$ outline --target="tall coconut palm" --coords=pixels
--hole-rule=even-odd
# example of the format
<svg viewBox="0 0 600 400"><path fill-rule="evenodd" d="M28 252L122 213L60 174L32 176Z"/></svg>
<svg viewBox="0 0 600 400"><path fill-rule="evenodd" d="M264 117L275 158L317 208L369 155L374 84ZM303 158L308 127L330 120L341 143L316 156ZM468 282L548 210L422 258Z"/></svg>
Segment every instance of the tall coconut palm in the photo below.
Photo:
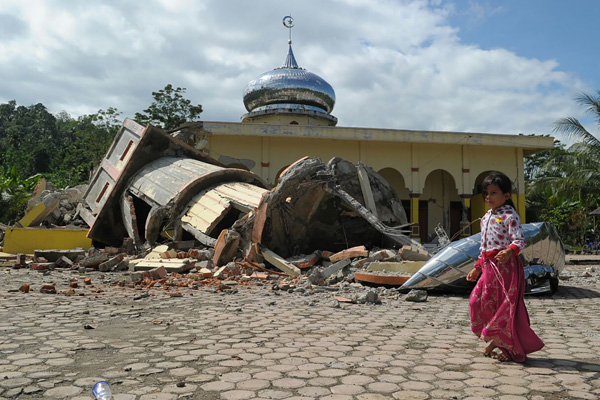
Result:
<svg viewBox="0 0 600 400"><path fill-rule="evenodd" d="M577 118L573 117L559 118L554 124L554 131L558 133L564 133L568 138L579 139L586 145L576 150L578 151L589 151L594 152L599 156L600 146L600 140L586 129ZM586 113L592 116L592 117L598 125L600 131L600 90L598 90L595 96L587 93L580 93L575 99L575 101L585 108Z"/></svg>
<svg viewBox="0 0 600 400"><path fill-rule="evenodd" d="M583 239L593 228L590 224L591 219L586 217L590 212L600 206L600 141L597 136L587 130L576 117L559 118L554 124L554 132L562 134L566 137L576 142L567 149L559 146L541 156L539 160L532 160L540 165L534 165L537 169L529 176L527 198L528 214L535 218L545 219L555 224L564 238L573 241L569 244L582 244ZM600 90L594 95L582 93L574 99L585 108L586 113L591 115L600 129ZM568 232L575 230L581 233L574 237ZM578 215L582 218L573 218Z"/></svg>

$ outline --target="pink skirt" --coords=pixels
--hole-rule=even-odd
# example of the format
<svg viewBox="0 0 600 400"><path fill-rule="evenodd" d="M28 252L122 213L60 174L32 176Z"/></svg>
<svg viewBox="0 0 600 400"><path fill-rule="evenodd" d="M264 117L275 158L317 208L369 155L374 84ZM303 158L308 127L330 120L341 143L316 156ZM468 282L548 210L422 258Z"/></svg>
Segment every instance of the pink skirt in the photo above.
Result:
<svg viewBox="0 0 600 400"><path fill-rule="evenodd" d="M486 342L493 341L500 350L511 360L517 362L525 362L528 354L539 350L545 345L531 328L529 316L524 301L524 293L525 283L523 266L519 256L514 256L504 264L494 259L486 258L481 263L482 274L471 294L469 301L472 332Z"/></svg>

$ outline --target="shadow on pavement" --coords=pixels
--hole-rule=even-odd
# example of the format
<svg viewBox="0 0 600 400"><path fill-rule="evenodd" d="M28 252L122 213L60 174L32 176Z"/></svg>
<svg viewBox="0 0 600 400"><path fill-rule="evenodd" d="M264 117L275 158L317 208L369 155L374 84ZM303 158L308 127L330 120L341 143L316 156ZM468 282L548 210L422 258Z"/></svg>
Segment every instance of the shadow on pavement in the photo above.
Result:
<svg viewBox="0 0 600 400"><path fill-rule="evenodd" d="M600 298L600 292L591 289L580 287L560 285L557 291L553 296L560 296L563 298L571 298L575 299L582 298Z"/></svg>

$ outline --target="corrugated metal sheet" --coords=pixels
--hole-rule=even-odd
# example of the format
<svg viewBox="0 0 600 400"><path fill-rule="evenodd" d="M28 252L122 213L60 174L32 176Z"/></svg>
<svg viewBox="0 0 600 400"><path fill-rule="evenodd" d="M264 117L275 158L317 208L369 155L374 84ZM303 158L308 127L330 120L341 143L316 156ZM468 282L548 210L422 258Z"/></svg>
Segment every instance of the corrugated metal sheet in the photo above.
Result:
<svg viewBox="0 0 600 400"><path fill-rule="evenodd" d="M136 195L142 194L146 198L160 205L165 205L189 184L199 177L224 169L220 167L189 158L164 157L150 163L137 173L135 178L131 184L129 190Z"/></svg>
<svg viewBox="0 0 600 400"><path fill-rule="evenodd" d="M181 218L182 222L190 224L205 234L209 234L227 213L233 207L243 212L247 212L257 207L262 196L267 190L247 183L235 182L231 182L215 186L198 194L190 201L190 205Z"/></svg>

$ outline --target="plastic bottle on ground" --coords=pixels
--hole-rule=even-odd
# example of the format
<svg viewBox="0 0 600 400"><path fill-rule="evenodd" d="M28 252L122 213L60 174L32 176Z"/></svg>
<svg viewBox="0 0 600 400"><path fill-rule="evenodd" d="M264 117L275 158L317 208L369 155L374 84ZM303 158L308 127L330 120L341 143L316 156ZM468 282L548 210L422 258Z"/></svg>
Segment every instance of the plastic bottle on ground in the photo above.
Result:
<svg viewBox="0 0 600 400"><path fill-rule="evenodd" d="M108 382L106 381L100 381L95 383L92 389L92 393L95 399L100 400L108 400L112 399L112 395L110 387Z"/></svg>

